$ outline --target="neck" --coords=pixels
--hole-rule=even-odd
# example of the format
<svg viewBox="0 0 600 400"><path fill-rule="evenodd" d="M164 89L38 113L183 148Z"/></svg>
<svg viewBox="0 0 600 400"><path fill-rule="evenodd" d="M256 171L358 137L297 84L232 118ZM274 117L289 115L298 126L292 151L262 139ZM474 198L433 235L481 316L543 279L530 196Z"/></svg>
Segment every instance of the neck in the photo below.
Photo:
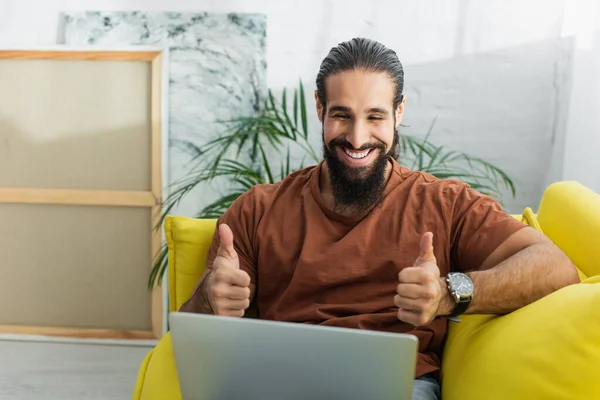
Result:
<svg viewBox="0 0 600 400"><path fill-rule="evenodd" d="M346 217L357 217L364 213L364 209L359 207L355 207L351 205L337 205L334 197L327 162L323 162L319 179L320 192L325 206ZM389 161L386 167L385 174L385 183L387 184L392 173L393 168L391 160Z"/></svg>

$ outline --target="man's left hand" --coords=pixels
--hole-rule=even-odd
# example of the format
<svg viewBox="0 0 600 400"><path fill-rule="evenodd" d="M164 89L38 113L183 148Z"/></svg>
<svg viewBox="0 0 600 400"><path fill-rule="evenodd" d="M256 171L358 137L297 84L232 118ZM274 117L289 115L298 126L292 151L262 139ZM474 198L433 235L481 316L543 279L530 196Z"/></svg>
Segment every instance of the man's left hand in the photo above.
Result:
<svg viewBox="0 0 600 400"><path fill-rule="evenodd" d="M394 303L398 308L398 318L402 321L417 326L425 326L432 322L440 313L441 309L448 308L451 299L440 275L433 249L433 235L430 231L422 236L420 243L420 255L412 267L404 268L399 274L398 279L397 294L394 298Z"/></svg>

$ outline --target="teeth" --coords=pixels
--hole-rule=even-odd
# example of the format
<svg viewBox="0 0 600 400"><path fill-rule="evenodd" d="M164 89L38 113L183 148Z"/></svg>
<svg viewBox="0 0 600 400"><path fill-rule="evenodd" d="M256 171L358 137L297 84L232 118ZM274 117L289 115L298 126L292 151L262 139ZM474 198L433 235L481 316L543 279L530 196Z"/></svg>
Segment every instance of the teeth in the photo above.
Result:
<svg viewBox="0 0 600 400"><path fill-rule="evenodd" d="M369 152L369 150L367 150L360 152L353 152L346 149L345 150L346 154L355 159L359 159L363 158L367 156Z"/></svg>

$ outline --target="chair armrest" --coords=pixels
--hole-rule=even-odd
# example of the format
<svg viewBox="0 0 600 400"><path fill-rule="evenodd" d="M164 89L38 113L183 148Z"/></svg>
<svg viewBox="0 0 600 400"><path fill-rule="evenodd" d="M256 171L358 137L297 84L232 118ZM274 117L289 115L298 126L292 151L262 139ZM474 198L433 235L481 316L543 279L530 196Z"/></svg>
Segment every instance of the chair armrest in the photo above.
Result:
<svg viewBox="0 0 600 400"><path fill-rule="evenodd" d="M600 391L600 382L596 366L600 365L600 315L597 311L600 307L600 277L595 277L563 288L535 302L512 313L503 316L487 315L467 315L462 317L463 323L450 323L443 356L442 375L442 399L447 400L479 400L577 399L595 398Z"/></svg>

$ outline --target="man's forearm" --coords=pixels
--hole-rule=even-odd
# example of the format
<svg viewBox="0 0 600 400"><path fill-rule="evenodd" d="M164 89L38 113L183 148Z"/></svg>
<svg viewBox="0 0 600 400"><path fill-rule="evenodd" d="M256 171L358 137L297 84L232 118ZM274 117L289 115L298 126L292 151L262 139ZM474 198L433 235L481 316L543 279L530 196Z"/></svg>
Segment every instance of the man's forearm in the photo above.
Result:
<svg viewBox="0 0 600 400"><path fill-rule="evenodd" d="M578 277L575 267L567 256L554 246L546 243L540 243L529 246L493 268L481 271L475 271L469 274L475 286L473 301L467 312L473 314L480 313L503 314L512 312L537 300L563 287L578 281Z"/></svg>
<svg viewBox="0 0 600 400"><path fill-rule="evenodd" d="M211 279L212 269L209 269L196 287L190 298L181 306L180 311L185 312L205 314L214 314L209 298L209 280Z"/></svg>
<svg viewBox="0 0 600 400"><path fill-rule="evenodd" d="M520 251L492 268L468 273L474 284L474 290L473 299L466 313L471 314L504 314L512 312L553 292L565 286L579 281L576 269L568 257L552 244L544 243L536 243ZM455 305L448 295L440 307L440 315L447 315L451 313Z"/></svg>

